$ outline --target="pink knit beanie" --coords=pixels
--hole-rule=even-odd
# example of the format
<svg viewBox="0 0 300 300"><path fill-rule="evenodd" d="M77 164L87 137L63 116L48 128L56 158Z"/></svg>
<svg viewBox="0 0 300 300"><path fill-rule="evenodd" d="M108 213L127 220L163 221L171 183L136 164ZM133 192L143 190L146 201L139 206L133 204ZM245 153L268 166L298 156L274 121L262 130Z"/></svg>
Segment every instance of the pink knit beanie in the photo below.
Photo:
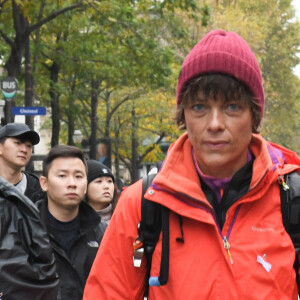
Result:
<svg viewBox="0 0 300 300"><path fill-rule="evenodd" d="M264 111L264 93L263 89L261 71L255 56L246 42L240 36L233 32L226 32L222 30L214 30L209 33L201 40L196 45L190 52L184 60L177 84L177 107L182 99L182 94L188 82L192 79L200 75L210 73L220 73L227 74L234 77L245 84L257 100L261 108L261 114L263 117Z"/></svg>

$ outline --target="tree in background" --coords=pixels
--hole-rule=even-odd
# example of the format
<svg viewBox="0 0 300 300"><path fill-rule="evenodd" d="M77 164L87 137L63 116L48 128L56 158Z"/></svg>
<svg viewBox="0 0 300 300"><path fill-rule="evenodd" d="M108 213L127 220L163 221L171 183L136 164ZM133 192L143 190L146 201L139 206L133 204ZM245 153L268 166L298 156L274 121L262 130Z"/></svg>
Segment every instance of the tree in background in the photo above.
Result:
<svg viewBox="0 0 300 300"><path fill-rule="evenodd" d="M39 31L40 28L57 17L83 5L82 1L73 3L70 1L60 9L59 3L55 4L48 3L44 0L39 2L35 1L19 1L15 0L9 1L4 0L0 2L0 14L2 26L0 29L0 36L6 45L3 49L3 53L0 58L4 63L3 65L8 75L19 79L23 77L25 83L28 83L25 89L25 101L27 105L32 105L33 85L31 81L31 71L30 40L30 36ZM6 119L11 120L11 109L14 104L13 100L6 103ZM25 66L22 73L22 61L25 61ZM29 124L31 128L34 124Z"/></svg>
<svg viewBox="0 0 300 300"><path fill-rule="evenodd" d="M169 83L169 77L173 74L172 65L173 54L165 36L162 44L162 38L166 32L172 37L166 30L162 33L161 24L165 14L167 20L174 23L175 18L170 16L172 12L167 15L168 11L163 13L161 7L153 8L151 18L149 16L149 6L152 1L148 1L147 6L117 5L114 1L96 6L92 6L79 15L74 15L64 27L50 24L45 28L57 34L57 29L63 28L66 39L59 39L59 46L51 46L58 39L48 41L48 45L45 50L47 60L43 63L53 65L52 56L60 67L60 81L53 90L59 95L60 101L62 126L73 124L69 129L69 138L71 135L70 130L74 129L74 119L80 120L80 125L88 135L90 150L90 157L95 159L95 147L98 136L111 139L112 135L110 131L114 114L129 101L141 96L146 91L163 87L168 90L175 85ZM132 175L136 174L136 168L143 161L137 158L137 150L136 155L132 155L131 159L120 157L124 161L130 161L129 168ZM82 24L82 30L73 30L78 23ZM184 36L181 30L177 30L177 39ZM76 74L76 81L70 78ZM131 150L135 150L136 146L131 146ZM145 18L150 18L150 24ZM168 28L174 29L174 24ZM115 93L121 97L115 98ZM82 104L80 111L78 103ZM101 108L96 114L97 107ZM59 50L60 56L55 54ZM52 49L58 49L54 53ZM49 83L53 85L53 79ZM87 125L91 124L90 130Z"/></svg>
<svg viewBox="0 0 300 300"><path fill-rule="evenodd" d="M90 156L94 159L96 143L101 137L111 140L115 171L119 175L119 164L124 165L130 171L132 182L138 178L138 168L144 162L155 162L163 159L162 143L170 144L180 133L173 123L173 114L176 104L175 93L177 77L183 60L190 48L198 42L207 31L218 28L235 31L245 38L259 59L263 74L266 97L266 111L262 134L271 140L297 150L299 145L298 139L299 123L297 116L299 108L299 79L293 74L292 69L299 61L296 55L299 48L299 23L294 20L294 11L289 0L259 0L239 1L231 0L217 1L213 0L201 1L186 0L176 1L168 0L162 1L146 0L132 1L128 0L94 1L34 1L0 0L0 36L5 42L0 45L0 64L7 67L13 49L23 53L22 47L12 41L23 38L22 32L31 39L32 67L32 77L36 87L33 92L36 103L51 108L51 122L47 121L44 126L48 128L52 127L52 146L58 143L74 144L72 136L76 127L81 129L90 147ZM19 59L13 62L19 62L18 78L20 89L24 89L25 68L21 54ZM14 16L16 8L25 22L24 28L15 29L19 19ZM23 96L19 94L16 98L18 104L24 103Z"/></svg>

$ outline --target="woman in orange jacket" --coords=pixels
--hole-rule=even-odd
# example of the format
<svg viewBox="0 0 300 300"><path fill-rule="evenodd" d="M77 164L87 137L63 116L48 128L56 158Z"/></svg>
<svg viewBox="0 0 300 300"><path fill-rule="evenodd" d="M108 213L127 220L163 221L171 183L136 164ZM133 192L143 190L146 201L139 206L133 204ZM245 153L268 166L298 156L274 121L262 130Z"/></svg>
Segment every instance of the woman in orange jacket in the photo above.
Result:
<svg viewBox="0 0 300 300"><path fill-rule="evenodd" d="M246 42L235 33L217 30L209 33L193 48L184 61L177 84L177 124L187 130L170 148L163 165L144 197L169 209L169 275L167 283L162 285L159 280L162 246L162 236L160 236L153 255L150 276L149 300L214 299L231 300L252 299L297 300L296 274L294 270L295 252L293 244L283 225L278 177L299 169L300 160L295 153L280 146L269 143L258 134L264 111L264 95L260 68L254 55ZM102 242L85 287L83 300L106 299L143 299L145 290L146 262L144 256L140 268L133 266L133 244L138 233L137 225L141 219L141 202L142 184L140 180L124 191Z"/></svg>

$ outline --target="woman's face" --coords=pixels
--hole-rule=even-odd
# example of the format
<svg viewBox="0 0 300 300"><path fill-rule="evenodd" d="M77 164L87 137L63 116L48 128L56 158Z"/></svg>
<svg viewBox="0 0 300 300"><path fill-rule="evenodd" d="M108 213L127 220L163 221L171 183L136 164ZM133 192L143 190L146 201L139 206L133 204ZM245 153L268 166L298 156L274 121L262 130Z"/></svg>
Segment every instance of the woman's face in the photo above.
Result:
<svg viewBox="0 0 300 300"><path fill-rule="evenodd" d="M188 105L184 108L185 120L188 135L194 150L195 156L199 166L202 172L207 175L219 178L231 177L242 167L246 164L248 148L252 137L252 125L253 123L250 105L245 102L235 100L226 102L219 100L216 101L211 99L203 102L199 96L199 101Z"/></svg>
<svg viewBox="0 0 300 300"><path fill-rule="evenodd" d="M113 198L114 194L114 183L111 177L107 176L103 176L95 179L88 184L87 195L88 199L88 203L96 210L100 210L103 209L108 206L111 202Z"/></svg>

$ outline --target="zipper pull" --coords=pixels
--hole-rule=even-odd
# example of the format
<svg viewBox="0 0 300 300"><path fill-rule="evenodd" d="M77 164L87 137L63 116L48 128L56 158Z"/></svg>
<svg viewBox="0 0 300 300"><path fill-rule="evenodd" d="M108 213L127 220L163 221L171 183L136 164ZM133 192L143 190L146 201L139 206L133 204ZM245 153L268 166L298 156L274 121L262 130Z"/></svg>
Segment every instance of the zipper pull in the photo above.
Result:
<svg viewBox="0 0 300 300"><path fill-rule="evenodd" d="M284 178L285 177L281 175L278 177L278 181L280 185L281 184L285 192L286 191L290 189L289 185L285 182Z"/></svg>
<svg viewBox="0 0 300 300"><path fill-rule="evenodd" d="M233 265L233 261L229 248L230 250L230 245L227 239L227 237L223 237L224 248L227 250L231 265L232 263Z"/></svg>

